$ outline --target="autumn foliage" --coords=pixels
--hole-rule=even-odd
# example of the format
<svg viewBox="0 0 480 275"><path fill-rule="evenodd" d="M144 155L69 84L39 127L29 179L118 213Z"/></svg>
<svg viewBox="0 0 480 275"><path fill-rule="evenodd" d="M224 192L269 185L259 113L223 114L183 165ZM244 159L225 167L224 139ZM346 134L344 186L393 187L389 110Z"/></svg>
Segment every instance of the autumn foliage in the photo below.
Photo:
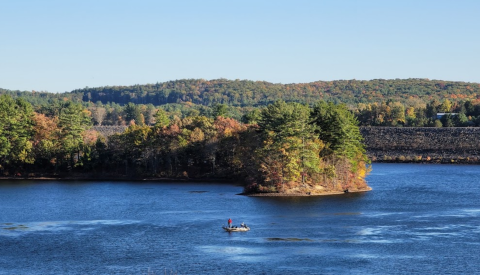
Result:
<svg viewBox="0 0 480 275"><path fill-rule="evenodd" d="M2 95L0 99L1 125L2 132L0 147L0 173L4 176L71 176L114 178L146 178L219 179L246 182L246 192L272 192L308 194L362 190L366 190L365 176L368 172L367 161L354 115L343 105L337 105L320 102L311 107L297 103L278 101L263 108L256 116L257 123L245 124L225 115L224 107L218 105L211 116L197 115L180 117L160 109L154 115L155 119L150 126L133 118L124 132L105 137L90 129L92 113L80 105L67 100L42 112L35 112L27 102ZM130 106L134 115L136 106Z"/></svg>

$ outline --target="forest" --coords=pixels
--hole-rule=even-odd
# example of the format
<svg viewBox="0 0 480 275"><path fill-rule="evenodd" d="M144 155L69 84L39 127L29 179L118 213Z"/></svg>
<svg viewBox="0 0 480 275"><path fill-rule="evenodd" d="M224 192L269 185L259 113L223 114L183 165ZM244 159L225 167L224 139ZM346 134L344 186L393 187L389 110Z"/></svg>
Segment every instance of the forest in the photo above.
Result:
<svg viewBox="0 0 480 275"><path fill-rule="evenodd" d="M214 105L209 116L198 113L181 116L177 116L161 108L149 110L152 114L150 125L146 125L142 108L132 103L126 104L125 119L129 120L126 131L106 137L91 129L95 119L94 110L70 99L52 99L51 103L34 106L22 97L15 98L9 95L1 95L0 100L0 174L5 177L43 177L122 178L138 179L142 178L197 179L219 179L245 182L245 191L250 193L273 192L311 194L363 190L368 190L365 180L369 167L356 118L346 105L322 101L309 105L279 100L248 114L248 124L227 116L227 105Z"/></svg>
<svg viewBox="0 0 480 275"><path fill-rule="evenodd" d="M275 84L261 81L185 79L153 84L86 88L58 94L41 91L16 91L0 89L0 175L7 177L97 177L114 178L223 179L245 182L246 192L287 192L310 194L366 189L365 177L369 167L358 126L419 127L480 127L480 84L472 83L419 79L372 80L368 81L353 80L323 81L299 84ZM119 126L121 130L103 135L91 126Z"/></svg>
<svg viewBox="0 0 480 275"><path fill-rule="evenodd" d="M133 118L137 124L153 125L155 111L160 108L166 111L169 115L184 118L190 116L215 116L215 112L222 111L223 115L246 123L252 112L257 112L262 108L279 100L304 104L311 107L320 100L337 104L345 104L355 115L362 126L421 127L471 127L480 126L480 84L474 83L421 79L398 79L390 80L378 79L366 81L359 80L318 81L309 83L289 84L277 84L261 81L219 79L215 80L191 79L185 79L153 84L126 86L111 86L92 88L85 88L58 94L34 91L29 92L0 89L0 94L6 94L16 98L20 97L31 103L36 111L61 105L65 100L81 104L90 111L94 125L128 125ZM441 117L437 117L437 113L447 113Z"/></svg>

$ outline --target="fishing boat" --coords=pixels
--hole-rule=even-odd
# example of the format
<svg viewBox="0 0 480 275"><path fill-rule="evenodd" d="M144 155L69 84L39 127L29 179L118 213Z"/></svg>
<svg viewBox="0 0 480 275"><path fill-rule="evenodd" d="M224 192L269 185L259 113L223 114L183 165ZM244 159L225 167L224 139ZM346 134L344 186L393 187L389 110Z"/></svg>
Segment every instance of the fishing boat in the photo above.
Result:
<svg viewBox="0 0 480 275"><path fill-rule="evenodd" d="M235 226L230 227L224 226L222 226L223 229L228 232L245 232L250 230L250 228L248 226L244 225L242 226L237 227Z"/></svg>

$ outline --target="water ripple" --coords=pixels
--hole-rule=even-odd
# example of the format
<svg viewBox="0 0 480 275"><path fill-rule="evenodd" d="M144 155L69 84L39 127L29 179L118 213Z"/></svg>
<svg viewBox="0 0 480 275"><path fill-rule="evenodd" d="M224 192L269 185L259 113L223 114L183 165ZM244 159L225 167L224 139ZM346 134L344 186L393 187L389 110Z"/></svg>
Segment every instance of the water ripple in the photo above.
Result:
<svg viewBox="0 0 480 275"><path fill-rule="evenodd" d="M126 220L93 220L89 221L49 221L37 222L15 223L4 223L0 224L0 236L18 236L29 233L38 232L50 233L62 231L67 230L92 230L100 226L111 225L122 225L138 223L138 221Z"/></svg>

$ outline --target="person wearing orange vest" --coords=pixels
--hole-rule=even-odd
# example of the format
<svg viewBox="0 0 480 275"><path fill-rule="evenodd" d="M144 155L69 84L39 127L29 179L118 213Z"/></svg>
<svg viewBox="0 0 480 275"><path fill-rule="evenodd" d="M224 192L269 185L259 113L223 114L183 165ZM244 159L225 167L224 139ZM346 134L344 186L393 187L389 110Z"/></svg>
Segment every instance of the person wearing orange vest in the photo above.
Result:
<svg viewBox="0 0 480 275"><path fill-rule="evenodd" d="M231 228L232 221L229 217L228 223L228 227Z"/></svg>

